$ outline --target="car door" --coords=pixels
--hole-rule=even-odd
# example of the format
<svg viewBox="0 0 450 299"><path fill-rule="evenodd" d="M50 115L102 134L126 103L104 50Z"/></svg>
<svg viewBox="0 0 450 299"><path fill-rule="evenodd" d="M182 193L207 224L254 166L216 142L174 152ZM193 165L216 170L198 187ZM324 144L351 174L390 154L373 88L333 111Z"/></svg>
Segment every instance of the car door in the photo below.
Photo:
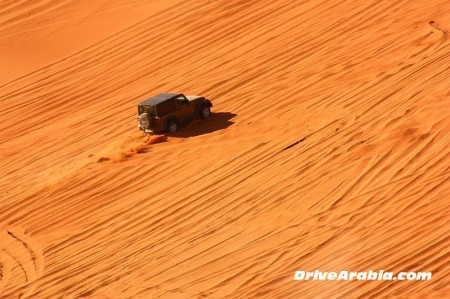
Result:
<svg viewBox="0 0 450 299"><path fill-rule="evenodd" d="M175 103L177 108L176 115L179 120L183 123L189 122L193 117L193 113L192 109L189 105L189 103L187 99L182 95L179 96L175 98Z"/></svg>

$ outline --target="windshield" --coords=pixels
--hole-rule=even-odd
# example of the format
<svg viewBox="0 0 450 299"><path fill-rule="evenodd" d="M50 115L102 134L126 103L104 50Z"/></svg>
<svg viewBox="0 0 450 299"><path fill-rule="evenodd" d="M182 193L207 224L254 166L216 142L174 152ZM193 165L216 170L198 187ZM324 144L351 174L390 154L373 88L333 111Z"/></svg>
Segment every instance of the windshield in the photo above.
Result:
<svg viewBox="0 0 450 299"><path fill-rule="evenodd" d="M149 105L139 105L138 108L138 113L139 115L146 112L147 113L153 116L156 116L156 112L153 106Z"/></svg>

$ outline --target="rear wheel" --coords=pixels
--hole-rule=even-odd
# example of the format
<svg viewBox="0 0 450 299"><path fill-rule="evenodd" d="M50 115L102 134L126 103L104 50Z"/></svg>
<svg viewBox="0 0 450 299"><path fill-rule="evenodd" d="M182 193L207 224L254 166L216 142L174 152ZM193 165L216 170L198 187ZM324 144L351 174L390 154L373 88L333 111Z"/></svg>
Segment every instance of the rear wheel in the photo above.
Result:
<svg viewBox="0 0 450 299"><path fill-rule="evenodd" d="M205 119L209 117L211 113L210 107L206 105L203 105L200 110L200 117L201 119Z"/></svg>
<svg viewBox="0 0 450 299"><path fill-rule="evenodd" d="M174 133L178 131L179 126L177 121L175 120L171 120L170 122L169 120L168 126L168 130L170 133Z"/></svg>

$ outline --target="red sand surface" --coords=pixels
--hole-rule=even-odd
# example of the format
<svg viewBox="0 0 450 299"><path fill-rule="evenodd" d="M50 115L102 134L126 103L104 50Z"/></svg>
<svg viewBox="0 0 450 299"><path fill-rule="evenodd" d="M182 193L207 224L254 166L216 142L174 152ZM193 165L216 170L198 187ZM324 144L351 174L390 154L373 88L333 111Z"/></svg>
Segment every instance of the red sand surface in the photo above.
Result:
<svg viewBox="0 0 450 299"><path fill-rule="evenodd" d="M450 174L449 170L450 96L450 7L447 1L251 1L124 1L17 0L0 2L0 298L338 298L396 297L405 298L450 298L449 259ZM212 118L192 123L174 136L147 137L136 129L136 104L141 100L166 90L203 95L214 102ZM318 269L325 271L433 271L430 281L292 281L296 270L312 271Z"/></svg>

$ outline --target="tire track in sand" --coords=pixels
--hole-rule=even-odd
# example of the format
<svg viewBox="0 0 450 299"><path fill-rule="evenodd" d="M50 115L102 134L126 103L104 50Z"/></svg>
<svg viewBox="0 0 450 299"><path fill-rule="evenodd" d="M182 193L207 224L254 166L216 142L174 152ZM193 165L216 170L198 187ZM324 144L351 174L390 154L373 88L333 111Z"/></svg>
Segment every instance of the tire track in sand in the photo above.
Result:
<svg viewBox="0 0 450 299"><path fill-rule="evenodd" d="M0 232L0 295L7 295L11 287L22 287L30 284L41 276L44 269L44 259L42 251L38 245L26 231L19 227L10 227ZM11 275L13 271L17 274L17 269L19 269L21 280L19 283L15 279L14 285L10 285ZM32 292L32 289L27 290Z"/></svg>

